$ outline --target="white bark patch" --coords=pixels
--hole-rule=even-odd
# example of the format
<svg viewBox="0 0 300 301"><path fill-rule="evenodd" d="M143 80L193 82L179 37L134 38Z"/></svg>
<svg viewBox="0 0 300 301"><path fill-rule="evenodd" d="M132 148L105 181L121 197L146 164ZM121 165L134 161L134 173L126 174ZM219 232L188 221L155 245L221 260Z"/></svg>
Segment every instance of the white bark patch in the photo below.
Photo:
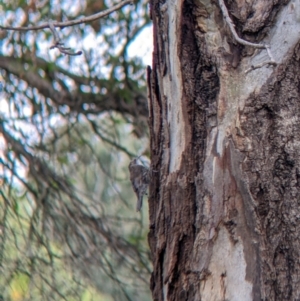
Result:
<svg viewBox="0 0 300 301"><path fill-rule="evenodd" d="M167 63L168 71L163 79L164 95L168 96L167 102L168 104L168 119L170 134L170 154L169 171L172 172L178 170L181 162L182 154L186 147L186 143L185 130L186 126L184 119L182 105L182 82L180 64L178 52L178 40L180 37L179 32L179 26L178 22L181 17L181 3L175 0L168 1L167 13L169 17L168 23L169 41L169 63Z"/></svg>
<svg viewBox="0 0 300 301"><path fill-rule="evenodd" d="M281 64L286 58L287 53L299 42L300 36L300 0L294 0L288 5L284 7L280 13L279 13L275 23L266 39L260 42L262 44L266 44L270 45L271 51L277 64ZM263 84L265 84L274 67L263 66L263 67L249 72L241 83L241 100L246 100L250 93L261 88ZM248 66L254 65L254 66L269 60L266 50L257 50L254 56L243 61L240 68L242 70L246 70ZM243 101L239 105L243 107Z"/></svg>
<svg viewBox="0 0 300 301"><path fill-rule="evenodd" d="M224 139L227 133L229 133L237 126L238 108L243 110L245 100L249 97L250 93L254 93L259 90L265 84L275 67L266 66L251 71L246 74L245 71L251 67L270 60L265 49L257 49L252 57L248 57L244 58L237 69L229 68L230 72L220 56L220 66L219 70L220 82L218 128L219 133L217 137L217 153L222 156L224 148ZM260 44L269 44L274 58L279 66L286 58L287 54L298 42L300 38L300 0L292 0L290 4L283 7L279 13L273 26L265 40L261 41ZM209 1L205 0L198 1L203 5L208 13L208 17L202 17L198 18L198 24L201 29L206 32L205 38L210 52L218 55L218 51L222 48L229 52L229 48L225 38L221 36L218 26L215 21L214 9Z"/></svg>
<svg viewBox="0 0 300 301"><path fill-rule="evenodd" d="M201 283L200 293L202 301L218 301L222 300L239 301L252 301L252 283L246 280L246 267L247 265L244 256L243 246L241 240L233 245L226 229L222 228L219 231L213 247L211 260L208 269L210 273L205 280Z"/></svg>

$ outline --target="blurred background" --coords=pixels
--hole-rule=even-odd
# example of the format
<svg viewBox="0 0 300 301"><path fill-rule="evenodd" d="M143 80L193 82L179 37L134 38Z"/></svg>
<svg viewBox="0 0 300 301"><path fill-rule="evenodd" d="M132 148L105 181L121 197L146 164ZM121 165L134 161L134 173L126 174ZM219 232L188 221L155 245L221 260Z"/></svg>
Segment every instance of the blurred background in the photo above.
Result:
<svg viewBox="0 0 300 301"><path fill-rule="evenodd" d="M136 199L129 180L128 165L132 158L140 155L145 165L149 164L149 152L147 122L148 113L145 69L152 61L152 32L147 1L142 0L126 6L102 19L86 24L58 29L62 41L74 51L83 51L82 56L69 56L62 54L56 49L50 50L55 41L49 29L25 32L0 30L0 67L1 81L0 104L0 300L109 300L151 300L149 286L152 267L147 241L148 225L148 205L145 197L142 213L135 212ZM65 21L88 16L108 8L119 2L96 0L1 0L0 5L0 26L27 26L36 25L49 21Z"/></svg>

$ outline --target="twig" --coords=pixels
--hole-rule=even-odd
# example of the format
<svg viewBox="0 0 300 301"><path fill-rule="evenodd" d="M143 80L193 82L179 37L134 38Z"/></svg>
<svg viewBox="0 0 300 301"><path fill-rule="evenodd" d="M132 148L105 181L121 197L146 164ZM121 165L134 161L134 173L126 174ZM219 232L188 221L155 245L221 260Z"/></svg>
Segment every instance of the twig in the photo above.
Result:
<svg viewBox="0 0 300 301"><path fill-rule="evenodd" d="M251 65L251 67L244 72L247 73L256 69L262 68L263 66L267 65L271 65L276 66L277 64L276 62L272 61L268 61L255 65Z"/></svg>
<svg viewBox="0 0 300 301"><path fill-rule="evenodd" d="M235 26L228 13L228 12L227 8L223 0L219 0L219 5L223 14L223 16L225 20L228 25L233 36L237 42L245 46L249 46L261 49L266 49L268 55L270 59L269 61L260 64L255 66L251 66L245 73L262 67L265 65L271 65L276 66L277 64L272 55L270 48L270 46L265 44L260 44L249 42L239 37L235 29Z"/></svg>
<svg viewBox="0 0 300 301"><path fill-rule="evenodd" d="M49 28L53 34L55 42L56 43L49 48L51 49L58 48L61 53L73 56L81 55L83 51L72 52L70 47L65 47L59 36L58 32L56 31L56 27L62 28L76 25L93 21L104 17L128 4L132 4L134 0L124 0L118 4L106 10L87 17L82 18L78 20L75 20L63 22L54 22L50 20L47 24L43 24L38 26L24 27L6 27L0 25L0 29L7 30L24 31L37 30Z"/></svg>
<svg viewBox="0 0 300 301"><path fill-rule="evenodd" d="M49 20L48 25L49 23L49 28L53 34L55 42L55 43L59 43L61 40L57 31L56 30L52 20Z"/></svg>
<svg viewBox="0 0 300 301"><path fill-rule="evenodd" d="M106 10L100 12L96 14L76 20L69 21L63 22L55 22L53 23L54 27L58 27L60 28L72 26L84 23L91 22L104 17L112 13L113 12L118 10L124 6L133 2L132 0L124 0L118 4ZM9 27L1 26L0 24L0 29L7 30L24 31L37 30L49 28L49 23L45 23L38 26L22 27L13 27L7 26Z"/></svg>
<svg viewBox="0 0 300 301"><path fill-rule="evenodd" d="M268 55L269 56L271 61L274 63L275 63L276 66L276 63L271 52L270 46L269 45L265 45Z"/></svg>
<svg viewBox="0 0 300 301"><path fill-rule="evenodd" d="M83 54L82 53L82 51L72 52L68 51L72 48L66 47L64 47L64 44L61 40L57 31L56 30L52 20L51 19L48 23L50 29L53 34L55 42L56 43L49 48L51 49L58 48L61 53L74 56Z"/></svg>

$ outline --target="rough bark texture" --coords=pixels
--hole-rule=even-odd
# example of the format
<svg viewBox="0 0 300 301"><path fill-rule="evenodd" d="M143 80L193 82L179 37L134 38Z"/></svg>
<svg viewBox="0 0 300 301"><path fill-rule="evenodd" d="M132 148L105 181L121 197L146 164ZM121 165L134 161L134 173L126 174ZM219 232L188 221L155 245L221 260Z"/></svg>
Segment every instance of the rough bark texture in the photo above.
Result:
<svg viewBox="0 0 300 301"><path fill-rule="evenodd" d="M224 21L217 1L201 0L171 0L163 1L153 0L151 4L155 44L152 69L148 68L149 100L153 176L150 186L149 206L150 210L150 227L149 240L154 266L151 283L154 300L228 300L232 301L265 300L300 300L300 120L300 91L299 87L300 61L299 37L300 23L300 1L231 0L225 3L240 37L256 43L268 43L277 63L276 67L263 67L245 73L248 68L268 60L265 50L255 49L237 44Z"/></svg>

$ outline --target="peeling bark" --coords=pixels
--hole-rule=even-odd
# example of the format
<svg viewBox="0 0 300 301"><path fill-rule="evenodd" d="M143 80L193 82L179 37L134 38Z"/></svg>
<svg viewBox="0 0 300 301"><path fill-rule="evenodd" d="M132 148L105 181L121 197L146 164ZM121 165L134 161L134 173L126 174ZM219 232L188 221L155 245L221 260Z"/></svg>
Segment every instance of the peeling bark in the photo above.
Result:
<svg viewBox="0 0 300 301"><path fill-rule="evenodd" d="M277 64L276 68L265 66L246 73L250 66L259 64L268 59L266 51L240 45L234 40L223 19L217 1L201 0L172 0L164 2L153 0L151 4L151 13L154 25L154 52L152 69L148 68L149 103L153 178L150 185L149 206L150 220L149 242L154 266L151 283L154 300L237 300L300 300L300 238L300 211L299 207L300 179L300 133L299 129L300 97L299 81L300 57L299 41L300 21L300 1L289 1L237 0L227 1L226 5L240 37L252 42L269 44Z"/></svg>

